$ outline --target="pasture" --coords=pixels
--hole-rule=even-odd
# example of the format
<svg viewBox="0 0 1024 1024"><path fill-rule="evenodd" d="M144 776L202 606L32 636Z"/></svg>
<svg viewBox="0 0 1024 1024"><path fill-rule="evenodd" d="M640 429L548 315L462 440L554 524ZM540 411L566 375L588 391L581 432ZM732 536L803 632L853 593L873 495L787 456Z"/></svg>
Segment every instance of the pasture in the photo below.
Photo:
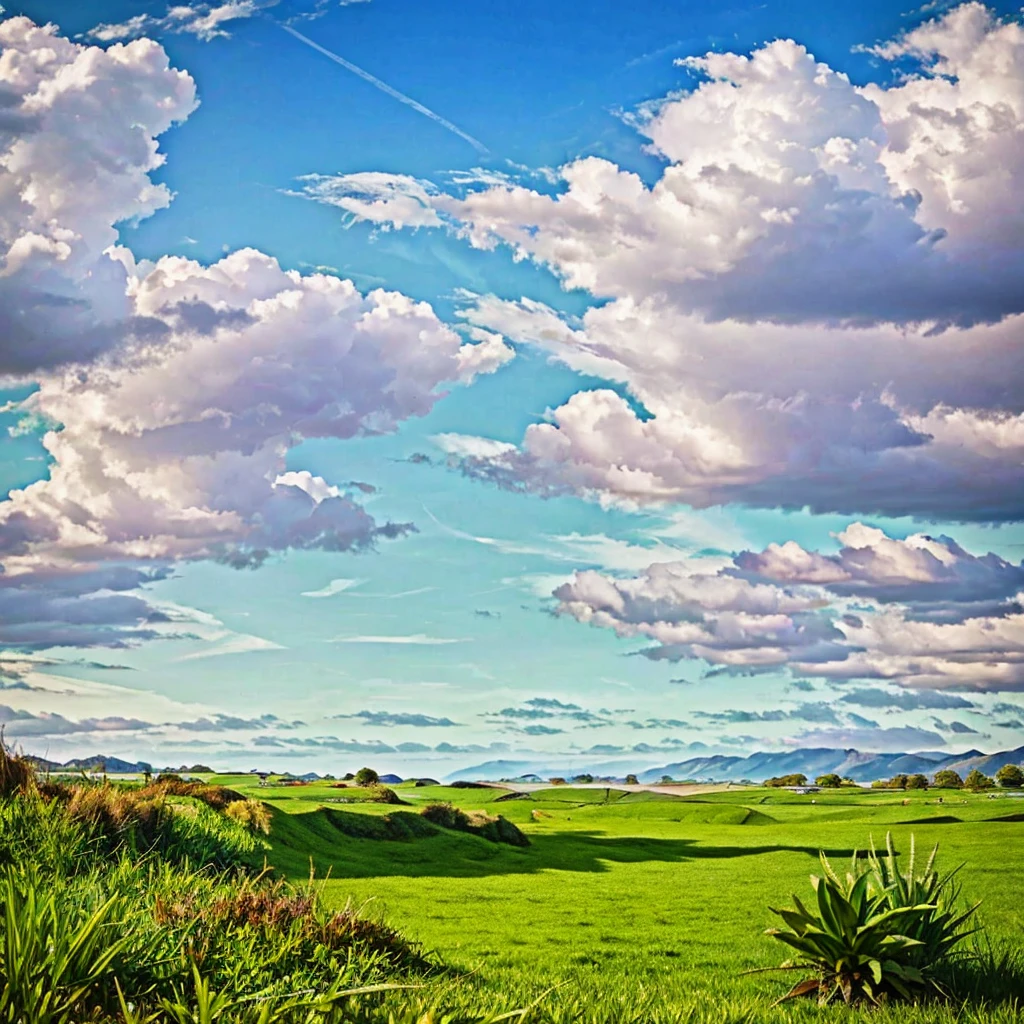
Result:
<svg viewBox="0 0 1024 1024"><path fill-rule="evenodd" d="M982 902L978 917L995 955L1020 948L1024 920L1024 888L1018 860L1024 839L1024 799L959 791L896 792L849 789L806 795L754 787L689 792L685 795L560 786L511 797L508 790L395 786L406 807L360 801L361 791L322 784L260 786L252 776L218 776L216 781L267 802L274 810L269 862L291 878L321 878L324 898L337 907L351 901L386 920L439 957L448 972L422 993L423 1003L456 1015L511 1010L535 1003L539 1019L566 1022L853 1020L934 1022L1024 1020L1018 974L1006 970L999 986L982 982L989 1005L899 1007L853 1011L798 1002L772 1006L794 980L790 974L746 973L784 962L787 950L763 932L777 922L768 906L788 906L791 894L810 897L809 874L819 872L819 848L839 866L890 831L904 855L915 835L919 854L939 843L942 868L965 864L961 877L966 899ZM434 800L502 814L529 835L530 847L519 849L451 831L389 839L365 835L373 817L400 822Z"/></svg>

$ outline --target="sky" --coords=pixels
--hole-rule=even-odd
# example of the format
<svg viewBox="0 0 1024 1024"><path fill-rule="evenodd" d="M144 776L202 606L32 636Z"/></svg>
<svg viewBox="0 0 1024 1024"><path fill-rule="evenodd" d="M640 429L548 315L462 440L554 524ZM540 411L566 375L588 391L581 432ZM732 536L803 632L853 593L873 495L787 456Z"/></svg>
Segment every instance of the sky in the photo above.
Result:
<svg viewBox="0 0 1024 1024"><path fill-rule="evenodd" d="M0 715L6 742L57 760L100 753L162 764L342 773L359 767L434 776L483 762L638 770L701 756L816 746L870 751L1008 749L1024 743L1024 29L1013 5L773 2L734 6L679 2L466 4L458 0L232 0L197 3L30 0L5 4L0 42Z"/></svg>

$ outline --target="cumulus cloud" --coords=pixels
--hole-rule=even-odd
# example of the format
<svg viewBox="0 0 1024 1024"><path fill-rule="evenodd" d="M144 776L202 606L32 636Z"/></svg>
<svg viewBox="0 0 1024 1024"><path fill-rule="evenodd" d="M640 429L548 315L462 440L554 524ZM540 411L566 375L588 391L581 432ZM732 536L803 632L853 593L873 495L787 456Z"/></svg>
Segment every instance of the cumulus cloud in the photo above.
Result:
<svg viewBox="0 0 1024 1024"><path fill-rule="evenodd" d="M147 38L105 49L78 45L60 36L54 25L38 26L23 16L0 21L0 261L0 374L22 373L90 357L115 344L123 334L150 329L145 322L134 319L126 292L127 270L108 252L117 240L116 224L145 218L168 204L172 195L165 185L153 183L150 174L164 163L156 139L196 107L195 84L188 74L171 68L163 48Z"/></svg>
<svg viewBox="0 0 1024 1024"><path fill-rule="evenodd" d="M836 536L843 546L834 556L807 551L794 541L769 545L762 553L744 552L735 559L738 566L753 578L766 578L777 582L823 585L837 595L868 598L885 603L899 602L910 606L916 617L958 621L981 614L995 615L1022 610L1017 598L1024 588L1024 563L1015 565L992 553L977 557L968 553L950 537L916 534L904 539L890 538L881 530L856 522Z"/></svg>
<svg viewBox="0 0 1024 1024"><path fill-rule="evenodd" d="M917 689L998 691L1024 689L1024 616L1017 601L1007 601L1006 577L1012 578L1016 568L993 555L977 558L948 538L938 542L919 537L896 541L857 523L839 536L847 543L838 555L826 557L791 544L738 555L730 565L710 574L695 560L652 565L637 577L614 578L595 571L581 571L555 591L559 613L626 636L655 642L641 652L657 660L701 659L719 671L746 673L787 669L797 677L816 677L838 681L875 679ZM910 698L879 697L880 690L861 690L850 693L851 703L909 708ZM920 697L915 705L952 707L953 701ZM979 594L1001 598L979 612ZM943 574L952 580L945 602L941 597ZM919 615L915 602L924 602L928 615ZM866 553L856 542L864 540L872 550Z"/></svg>
<svg viewBox="0 0 1024 1024"><path fill-rule="evenodd" d="M0 234L9 248L0 277L0 315L19 327L1 333L0 370L31 369L40 386L20 407L29 429L39 426L50 461L47 478L12 492L0 505L0 642L20 647L122 645L152 638L162 617L138 589L165 577L181 561L213 558L238 567L256 567L272 553L292 549L361 550L412 529L408 524L377 523L357 500L370 484L340 485L285 465L287 452L308 438L344 439L393 431L404 420L428 413L448 382L467 382L500 366L512 353L499 336L469 328L469 340L439 320L430 305L379 289L364 296L348 280L284 270L273 258L250 248L233 253L211 266L173 256L141 264L116 243L116 223L148 215L171 199L147 174L162 163L155 137L195 108L194 82L170 67L162 47L148 39L101 49L77 45L21 17L0 22L0 89L11 124L0 127ZM102 358L75 324L64 324L64 314L104 325ZM234 637L212 654L271 648L270 642ZM48 295L23 316L24 296L45 285ZM213 27L237 4L202 10ZM38 343L17 333L34 322L45 335ZM184 7L167 15L185 23Z"/></svg>
<svg viewBox="0 0 1024 1024"><path fill-rule="evenodd" d="M549 194L504 182L463 195L427 195L435 211L478 248L500 246L550 267L568 287L586 289L601 301L576 322L532 301L477 300L465 315L472 324L548 351L579 372L603 376L621 387L579 392L528 430L519 448L464 453L464 471L507 487L632 503L684 502L698 507L727 503L987 521L1018 520L1024 507L1024 375L1017 353L1024 322L1024 234L1019 197L1024 163L1024 29L969 2L877 51L884 59L900 58L909 72L886 86L859 87L790 40L772 42L747 55L712 53L682 62L698 84L655 105L634 123L666 165L653 185L603 158L587 157L561 168L562 187Z"/></svg>

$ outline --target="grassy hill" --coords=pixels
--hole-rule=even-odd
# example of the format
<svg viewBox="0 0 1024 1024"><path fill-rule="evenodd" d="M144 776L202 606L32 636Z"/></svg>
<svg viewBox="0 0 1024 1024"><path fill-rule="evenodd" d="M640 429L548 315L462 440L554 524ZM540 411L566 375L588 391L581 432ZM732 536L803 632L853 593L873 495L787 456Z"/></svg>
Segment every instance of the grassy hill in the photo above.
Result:
<svg viewBox="0 0 1024 1024"><path fill-rule="evenodd" d="M807 795L752 786L674 794L564 785L516 794L507 789L396 785L390 794L374 788L220 775L197 789L168 783L163 797L134 783L93 787L76 798L83 807L160 800L149 852L103 821L65 820L75 800L50 798L50 822L20 854L0 841L0 895L6 879L24 887L37 870L50 872L42 889L60 894L65 916L111 892L120 902L116 927L133 936L135 961L117 968L140 991L135 1010L119 1005L110 979L100 987L94 1013L22 1020L28 1024L462 1024L516 1020L532 1024L775 1024L791 1021L938 1024L1024 1021L1024 958L1021 953L1024 895L1013 856L1024 838L1024 802L1007 795L846 789ZM889 831L905 857L914 834L920 849L939 841L944 868L963 862L964 898L983 901L978 914L984 929L973 957L943 975L950 999L852 1010L803 1001L774 1005L794 980L789 974L747 973L782 964L788 952L764 931L776 922L768 906L786 906L793 892L812 899L807 875L821 872L819 849L838 865ZM0 802L8 839L26 805L10 794ZM15 957L10 916L0 944L0 981ZM227 865L212 873L192 863L203 843ZM224 995L226 1006L203 1010L203 984ZM69 861L60 829L80 837ZM352 996L343 993L366 984L379 990ZM496 830L498 815L518 827Z"/></svg>
<svg viewBox="0 0 1024 1024"><path fill-rule="evenodd" d="M787 989L787 976L741 972L783 962L786 952L762 932L774 922L767 906L785 904L791 893L809 893L808 874L819 870L818 850L840 861L891 831L900 850L939 842L944 865L963 863L966 896L979 900L987 936L997 949L1019 948L1024 920L1024 889L1005 859L1024 839L1024 823L997 819L1024 814L1024 800L959 791L910 793L851 789L808 795L751 787L681 797L658 793L558 786L511 798L508 790L394 786L411 815L417 806L442 799L467 810L499 810L529 835L530 847L518 849L451 834L419 835L388 843L349 836L331 825L324 802L338 792L323 784L260 788L251 780L228 778L225 783L256 795L275 809L272 859L291 873L308 872L311 857L319 875L330 875L323 894L336 907L349 901L378 908L391 923L473 977L450 992L455 1005L526 1005L547 987L556 986L545 1004L577 1007L560 1021L770 1021L848 1019L839 1012L802 1006L770 1007ZM871 1020L932 1021L975 1019L951 1008L875 1010ZM1004 1003L977 1020L1024 1020L1020 1007ZM395 807L359 803L345 808L348 813L376 816L395 815Z"/></svg>

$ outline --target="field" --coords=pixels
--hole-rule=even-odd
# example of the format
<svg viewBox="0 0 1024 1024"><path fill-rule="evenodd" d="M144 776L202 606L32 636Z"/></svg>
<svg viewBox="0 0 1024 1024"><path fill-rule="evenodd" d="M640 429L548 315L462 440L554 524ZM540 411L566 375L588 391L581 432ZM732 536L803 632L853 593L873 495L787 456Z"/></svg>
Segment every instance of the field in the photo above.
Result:
<svg viewBox="0 0 1024 1024"><path fill-rule="evenodd" d="M810 895L808 876L819 869L818 849L840 862L891 830L899 850L908 852L913 834L920 850L939 842L942 866L966 864L961 875L966 898L981 901L980 921L995 952L1021 948L1024 891L1018 860L1024 841L1024 799L958 791L908 793L849 789L807 796L752 787L674 795L599 788L554 787L505 800L508 790L397 786L405 808L358 801L361 791L321 785L261 785L251 776L217 776L217 782L267 802L274 810L269 862L292 878L306 878L312 867L330 904L361 904L434 952L451 971L422 992L422 1004L456 1013L519 1009L538 1000L538 1018L557 1022L849 1020L862 1014L803 1002L771 1006L795 979L787 974L745 972L783 963L785 948L762 933L776 922L768 906L787 906L791 894ZM531 846L520 849L453 832L398 839L361 836L379 819L401 820L431 801L448 801L467 811L485 809L514 821L529 837ZM985 980L991 1005L895 1007L869 1011L874 1021L1024 1021L1018 977L1005 976L999 986Z"/></svg>

